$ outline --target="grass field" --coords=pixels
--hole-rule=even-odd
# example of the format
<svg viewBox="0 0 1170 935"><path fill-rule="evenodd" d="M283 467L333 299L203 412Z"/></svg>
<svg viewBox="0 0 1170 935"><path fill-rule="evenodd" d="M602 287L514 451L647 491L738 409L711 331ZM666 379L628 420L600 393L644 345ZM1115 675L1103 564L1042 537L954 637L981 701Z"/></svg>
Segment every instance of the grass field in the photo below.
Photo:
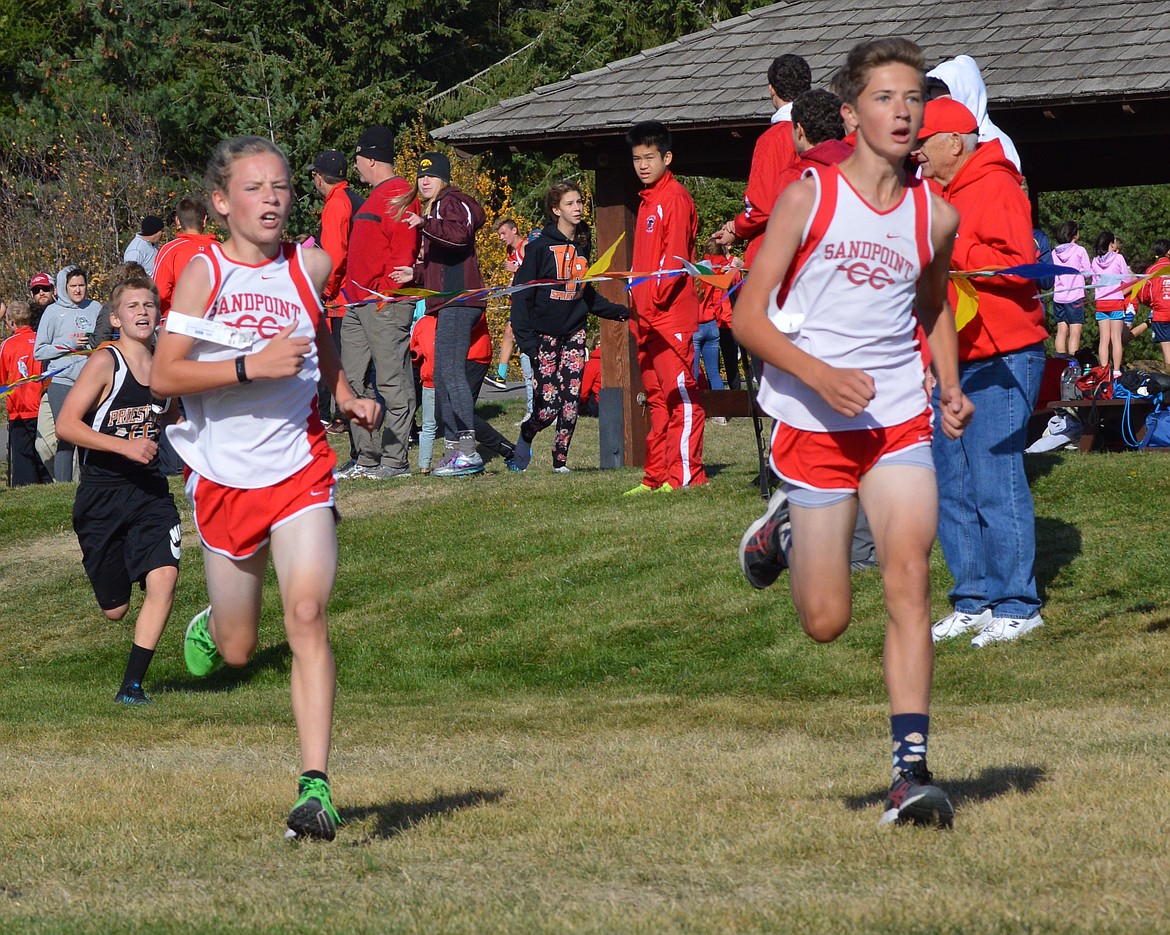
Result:
<svg viewBox="0 0 1170 935"><path fill-rule="evenodd" d="M126 710L111 703L128 648L129 623L106 623L93 602L70 527L71 485L0 492L0 828L0 933L497 932L1155 933L1170 930L1170 691L1170 581L1165 571L1170 460L1158 454L1048 454L1031 459L1046 627L1016 644L974 651L965 641L939 647L930 764L957 806L953 833L876 827L889 772L888 720L880 666L883 614L878 573L855 574L855 623L837 643L818 647L801 634L784 588L755 593L739 576L734 547L762 504L749 483L756 470L748 422L707 430L711 486L666 497L621 498L638 473L598 470L597 422L583 419L570 458L572 475L552 475L544 436L531 469L518 477L493 460L484 478L342 483L341 570L330 615L340 681L331 776L345 825L333 845L285 843L282 821L294 797L296 742L288 706L288 659L274 587L267 593L259 653L248 668L194 681L182 665L182 627L205 602L199 553L188 515L177 607L147 680L155 705ZM935 550L935 612L945 612L948 573ZM511 402L488 412L509 435L520 413Z"/></svg>

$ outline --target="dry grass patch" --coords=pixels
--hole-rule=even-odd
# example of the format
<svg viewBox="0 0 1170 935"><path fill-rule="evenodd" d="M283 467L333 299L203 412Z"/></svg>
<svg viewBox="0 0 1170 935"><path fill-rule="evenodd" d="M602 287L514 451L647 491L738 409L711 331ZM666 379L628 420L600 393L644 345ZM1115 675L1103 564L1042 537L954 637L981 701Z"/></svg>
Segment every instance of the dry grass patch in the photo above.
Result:
<svg viewBox="0 0 1170 935"><path fill-rule="evenodd" d="M3 758L10 843L0 915L5 931L38 931L38 919L65 930L110 931L137 917L149 931L589 932L616 931L998 932L1164 931L1169 865L1159 831L1170 818L1163 708L1143 712L1086 708L1040 714L1021 704L940 710L934 764L957 800L956 830L950 834L876 827L887 775L884 708L839 702L813 705L739 700L615 699L597 696L574 702L544 699L389 709L378 722L341 707L333 775L346 825L334 846L283 843L280 821L292 798L291 731L195 725L182 737L150 743L148 724L127 723L125 743L100 743L83 752L55 749L51 739L17 741ZM809 723L845 725L835 738L805 731ZM207 699L173 699L181 715ZM1142 790L1140 807L1117 789Z"/></svg>

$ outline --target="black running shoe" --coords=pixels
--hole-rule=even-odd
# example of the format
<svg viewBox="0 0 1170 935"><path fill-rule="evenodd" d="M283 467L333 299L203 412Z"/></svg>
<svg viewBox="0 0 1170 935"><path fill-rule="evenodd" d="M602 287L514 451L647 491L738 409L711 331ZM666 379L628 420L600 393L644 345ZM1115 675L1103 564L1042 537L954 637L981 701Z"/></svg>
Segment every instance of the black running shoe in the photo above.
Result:
<svg viewBox="0 0 1170 935"><path fill-rule="evenodd" d="M787 566L785 554L791 544L791 527L787 497L781 486L771 497L766 511L762 517L749 526L741 541L739 549L739 559L742 572L753 588L764 589L772 585Z"/></svg>
<svg viewBox="0 0 1170 935"><path fill-rule="evenodd" d="M918 763L910 770L899 770L886 798L884 812L878 824L910 824L941 828L953 828L954 809L944 791L933 783L933 776L923 763Z"/></svg>
<svg viewBox="0 0 1170 935"><path fill-rule="evenodd" d="M115 697L115 702L120 704L133 705L148 705L153 703L151 698L144 691L140 683L136 683L121 688Z"/></svg>

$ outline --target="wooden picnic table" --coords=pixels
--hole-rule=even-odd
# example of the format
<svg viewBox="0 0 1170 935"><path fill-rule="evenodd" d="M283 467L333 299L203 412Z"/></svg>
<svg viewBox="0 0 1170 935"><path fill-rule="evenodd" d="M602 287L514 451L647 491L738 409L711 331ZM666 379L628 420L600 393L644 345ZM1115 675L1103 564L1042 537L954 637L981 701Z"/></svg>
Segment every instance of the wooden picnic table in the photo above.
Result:
<svg viewBox="0 0 1170 935"><path fill-rule="evenodd" d="M1128 435L1122 428L1126 413L1126 400L1107 399L1103 400L1054 400L1047 405L1048 411L1071 410L1082 422L1083 430L1078 443L1078 451L1089 452L1099 449L1116 451L1127 449L1126 437L1139 441L1144 437L1146 430L1146 418L1154 410L1154 402L1135 398L1128 401ZM1170 451L1170 449L1153 449L1149 451Z"/></svg>

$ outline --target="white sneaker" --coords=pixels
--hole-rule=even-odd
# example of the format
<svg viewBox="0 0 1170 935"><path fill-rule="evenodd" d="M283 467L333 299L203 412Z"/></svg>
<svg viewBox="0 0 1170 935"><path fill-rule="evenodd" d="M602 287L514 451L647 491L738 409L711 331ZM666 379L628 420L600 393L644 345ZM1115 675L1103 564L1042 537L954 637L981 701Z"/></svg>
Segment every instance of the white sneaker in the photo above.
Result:
<svg viewBox="0 0 1170 935"><path fill-rule="evenodd" d="M993 643L1011 641L1016 639L1042 626L1043 622L1041 615L1037 613L1028 618L994 617L988 625L971 641L973 646L982 647Z"/></svg>
<svg viewBox="0 0 1170 935"><path fill-rule="evenodd" d="M980 631L992 622L993 616L990 607L977 614L972 614L956 611L936 622L932 627L932 638L934 642L959 636L973 630Z"/></svg>

